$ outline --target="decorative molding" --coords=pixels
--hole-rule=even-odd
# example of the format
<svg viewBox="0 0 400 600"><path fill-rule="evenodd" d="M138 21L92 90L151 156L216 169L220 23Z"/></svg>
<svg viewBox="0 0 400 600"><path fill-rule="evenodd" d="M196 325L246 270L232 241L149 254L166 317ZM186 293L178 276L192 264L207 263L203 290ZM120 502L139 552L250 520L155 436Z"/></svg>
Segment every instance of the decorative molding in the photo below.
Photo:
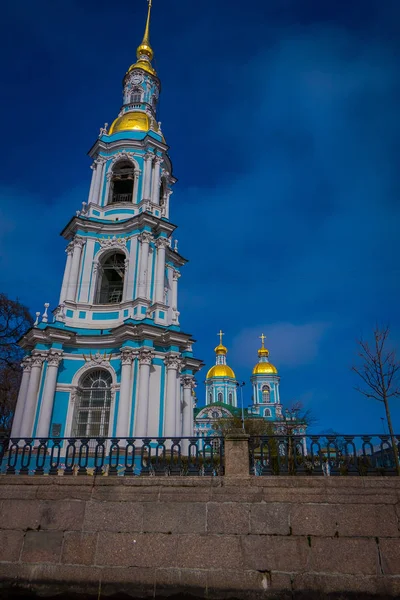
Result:
<svg viewBox="0 0 400 600"><path fill-rule="evenodd" d="M117 248L126 247L126 238L118 238L115 236L111 237L113 238L104 238L100 240L100 244L102 249L107 248L107 249L112 248Z"/></svg>
<svg viewBox="0 0 400 600"><path fill-rule="evenodd" d="M85 239L77 236L74 239L71 243L73 245L74 251L76 247L77 248L82 249L86 241Z"/></svg>
<svg viewBox="0 0 400 600"><path fill-rule="evenodd" d="M24 372L30 372L32 367L32 361L30 357L26 357L22 360L21 365L21 366Z"/></svg>
<svg viewBox="0 0 400 600"><path fill-rule="evenodd" d="M173 279L174 281L178 281L181 276L181 273L177 270L174 269L173 272Z"/></svg>
<svg viewBox="0 0 400 600"><path fill-rule="evenodd" d="M90 351L89 357L84 354L83 353L83 357L85 361L88 366L108 366L110 362L112 356L111 352L107 357L107 353L101 354L98 350L97 353L93 355Z"/></svg>
<svg viewBox="0 0 400 600"><path fill-rule="evenodd" d="M153 235L149 232L145 232L147 231L143 232L138 236L139 241L142 243L148 243L148 244L154 240L154 239Z"/></svg>
<svg viewBox="0 0 400 600"><path fill-rule="evenodd" d="M145 365L150 366L152 363L153 358L155 357L155 353L153 351L142 348L138 351L138 358L140 366Z"/></svg>
<svg viewBox="0 0 400 600"><path fill-rule="evenodd" d="M165 248L169 247L170 243L168 238L162 237L156 240L155 244L158 249Z"/></svg>
<svg viewBox="0 0 400 600"><path fill-rule="evenodd" d="M194 389L193 386L193 376L187 375L181 377L181 382L183 386L184 389L188 389L189 388L190 390Z"/></svg>
<svg viewBox="0 0 400 600"><path fill-rule="evenodd" d="M51 350L47 357L47 362L49 367L56 367L58 368L62 360L63 355L63 351L59 350Z"/></svg>
<svg viewBox="0 0 400 600"><path fill-rule="evenodd" d="M180 356L181 355L167 355L165 359L164 358L164 363L166 366L168 370L173 370L180 371L180 370L182 366L183 362Z"/></svg>
<svg viewBox="0 0 400 600"><path fill-rule="evenodd" d="M31 358L31 365L32 367L41 368L47 356L47 354L45 353L41 353L37 352L39 353L32 353Z"/></svg>
<svg viewBox="0 0 400 600"><path fill-rule="evenodd" d="M134 360L138 355L138 351L128 347L123 347L120 349L121 355L121 363L123 366L126 365L132 365L132 364Z"/></svg>

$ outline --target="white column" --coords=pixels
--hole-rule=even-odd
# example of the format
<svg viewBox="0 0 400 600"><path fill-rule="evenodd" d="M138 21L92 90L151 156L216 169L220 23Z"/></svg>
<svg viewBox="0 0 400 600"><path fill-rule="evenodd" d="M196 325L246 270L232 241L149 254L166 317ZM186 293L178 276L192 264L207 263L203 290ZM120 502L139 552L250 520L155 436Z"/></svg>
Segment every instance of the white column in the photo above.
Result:
<svg viewBox="0 0 400 600"><path fill-rule="evenodd" d="M49 434L52 411L53 411L54 397L57 383L58 369L62 359L62 350L51 350L47 357L47 368L40 413L36 437L48 438Z"/></svg>
<svg viewBox="0 0 400 600"><path fill-rule="evenodd" d="M103 169L103 161L97 159L94 164L95 164L95 176L93 188L92 197L90 201L96 204L100 204L100 191L102 179Z"/></svg>
<svg viewBox="0 0 400 600"><path fill-rule="evenodd" d="M139 169L135 169L134 174L133 194L132 199L133 204L136 204L138 200L138 192L140 176L141 172Z"/></svg>
<svg viewBox="0 0 400 600"><path fill-rule="evenodd" d="M82 251L83 246L85 242L83 238L76 237L73 241L73 252L71 268L66 297L66 300L75 301L76 297L80 267L80 263Z"/></svg>
<svg viewBox="0 0 400 600"><path fill-rule="evenodd" d="M193 435L193 403L192 399L193 381L193 376L186 375L181 378L183 389L183 430L182 437L189 437Z"/></svg>
<svg viewBox="0 0 400 600"><path fill-rule="evenodd" d="M127 280L126 294L125 299L128 300L133 300L134 283L135 277L138 275L135 273L136 265L136 254L138 251L138 241L136 237L130 239L130 243L129 266L125 276Z"/></svg>
<svg viewBox="0 0 400 600"><path fill-rule="evenodd" d="M166 394L165 409L164 432L164 436L170 438L176 436L176 427L177 419L176 415L177 411L177 373L181 366L181 360L179 355L170 354L166 356L164 363L167 368L167 383Z"/></svg>
<svg viewBox="0 0 400 600"><path fill-rule="evenodd" d="M96 166L96 175L94 187L93 192L92 202L96 204L101 205L101 190L103 181L104 161L98 158L95 162Z"/></svg>
<svg viewBox="0 0 400 600"><path fill-rule="evenodd" d="M155 301L157 302L164 303L164 297L165 275L165 262L166 248L169 243L167 238L160 238L156 241L157 253L156 278L155 283Z"/></svg>
<svg viewBox="0 0 400 600"><path fill-rule="evenodd" d="M40 353L38 354L32 354L31 359L31 373L28 386L25 405L20 431L20 437L31 437L33 428L37 404L39 386L42 370L42 366L46 356Z"/></svg>
<svg viewBox="0 0 400 600"><path fill-rule="evenodd" d="M160 197L161 168L161 164L164 158L156 156L154 163L152 189L151 195L153 204L159 205Z"/></svg>
<svg viewBox="0 0 400 600"><path fill-rule="evenodd" d="M128 284L129 264L129 258L124 259L124 268L125 266L124 275L123 290L122 297L122 301L128 300L127 299L127 290Z"/></svg>
<svg viewBox="0 0 400 600"><path fill-rule="evenodd" d="M132 367L134 359L137 354L131 347L123 347L120 349L121 355L121 379L119 401L116 431L116 436L123 439L129 437L130 421L130 412L132 401Z"/></svg>
<svg viewBox="0 0 400 600"><path fill-rule="evenodd" d="M147 436L148 426L149 394L150 368L154 354L149 350L142 348L139 352L139 384L138 401L135 418L135 437L143 438Z"/></svg>
<svg viewBox="0 0 400 600"><path fill-rule="evenodd" d="M31 371L31 360L29 357L25 357L22 362L21 366L23 369L23 373L21 382L17 401L13 420L11 434L11 438L18 438L20 435L21 426L21 422L23 417L25 405L26 401L29 382Z"/></svg>
<svg viewBox="0 0 400 600"><path fill-rule="evenodd" d="M88 203L89 204L92 202L94 189L95 185L96 173L96 166L94 162L90 167L92 171L92 175L90 188L89 192Z"/></svg>
<svg viewBox="0 0 400 600"><path fill-rule="evenodd" d="M176 437L182 437L182 430L183 426L182 419L182 395L180 375L180 369L178 369L176 375Z"/></svg>
<svg viewBox="0 0 400 600"><path fill-rule="evenodd" d="M172 323L179 325L179 314L177 306L178 302L178 281L181 275L179 271L175 270L173 272L172 299L172 303L171 301L172 309Z"/></svg>
<svg viewBox="0 0 400 600"><path fill-rule="evenodd" d="M155 156L151 153L147 153L144 157L145 163L144 176L144 180L142 194L142 200L150 200L151 192L152 167L152 161Z"/></svg>
<svg viewBox="0 0 400 600"><path fill-rule="evenodd" d="M144 232L139 236L139 240L141 244L140 261L139 278L138 293L138 297L146 298L148 267L149 245L153 237L149 232Z"/></svg>
<svg viewBox="0 0 400 600"><path fill-rule="evenodd" d="M65 270L62 285L59 303L60 305L66 298L72 263L73 246L70 242L65 251L67 254L67 258Z"/></svg>

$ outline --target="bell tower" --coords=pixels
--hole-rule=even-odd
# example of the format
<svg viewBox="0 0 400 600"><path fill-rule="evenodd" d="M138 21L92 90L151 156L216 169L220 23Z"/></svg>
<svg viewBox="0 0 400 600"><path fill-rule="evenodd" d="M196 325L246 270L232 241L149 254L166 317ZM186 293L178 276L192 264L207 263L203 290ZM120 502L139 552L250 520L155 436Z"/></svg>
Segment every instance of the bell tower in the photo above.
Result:
<svg viewBox="0 0 400 600"><path fill-rule="evenodd" d="M178 244L173 238L176 227L170 220L170 202L175 179L167 145L157 119L157 105L162 86L152 63L154 54L150 41L152 0L148 0L148 11L143 39L137 50L137 59L124 76L122 106L111 126L104 126L90 151L92 175L88 198L61 233L67 243L65 268L58 307L54 310L54 319L39 319L21 342L26 351L23 377L12 433L14 437L47 436L76 437L116 436L120 438L193 435L193 379L203 362L193 357L193 337L181 330L178 306L178 286L181 270L187 261L178 251Z"/></svg>

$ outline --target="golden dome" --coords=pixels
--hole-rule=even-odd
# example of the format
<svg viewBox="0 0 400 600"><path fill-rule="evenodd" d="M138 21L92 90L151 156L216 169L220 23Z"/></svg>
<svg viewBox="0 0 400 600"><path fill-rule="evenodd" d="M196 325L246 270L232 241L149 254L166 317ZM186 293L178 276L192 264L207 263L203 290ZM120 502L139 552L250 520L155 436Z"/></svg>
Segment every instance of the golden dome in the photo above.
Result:
<svg viewBox="0 0 400 600"><path fill-rule="evenodd" d="M144 60L138 60L138 61L130 66L128 70L128 73L132 71L132 70L136 68L141 69L151 74L152 75L156 75L156 71L155 70L150 63Z"/></svg>
<svg viewBox="0 0 400 600"><path fill-rule="evenodd" d="M228 350L227 349L222 343L218 345L214 350L217 355L226 355Z"/></svg>
<svg viewBox="0 0 400 600"><path fill-rule="evenodd" d="M151 128L151 124L149 116L143 112L136 111L134 112L125 112L122 116L117 118L112 124L109 131L108 135L112 135L118 132L123 131L147 131ZM158 131L158 125L155 129Z"/></svg>
<svg viewBox="0 0 400 600"><path fill-rule="evenodd" d="M235 379L235 374L231 368L227 365L223 364L217 364L219 365L214 365L208 372L206 378L207 379L218 377L227 377Z"/></svg>
<svg viewBox="0 0 400 600"><path fill-rule="evenodd" d="M253 370L253 375L262 374L277 374L278 372L275 366L271 364L268 360L260 362L256 364ZM260 337L262 341L262 347L258 350L258 354L259 358L268 359L269 354L269 350L265 348L265 341L266 337L263 333Z"/></svg>
<svg viewBox="0 0 400 600"><path fill-rule="evenodd" d="M260 362L255 365L255 366L253 370L253 375L262 374L269 374L276 375L278 372L275 366L269 362Z"/></svg>

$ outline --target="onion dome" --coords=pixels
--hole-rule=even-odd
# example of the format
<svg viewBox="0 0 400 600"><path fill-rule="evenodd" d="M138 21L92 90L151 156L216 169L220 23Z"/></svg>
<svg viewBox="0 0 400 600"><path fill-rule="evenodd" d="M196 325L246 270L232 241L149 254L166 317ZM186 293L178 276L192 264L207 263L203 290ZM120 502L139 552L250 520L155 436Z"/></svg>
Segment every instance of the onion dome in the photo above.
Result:
<svg viewBox="0 0 400 600"><path fill-rule="evenodd" d="M226 364L226 355L228 351L226 347L222 343L222 336L224 335L222 331L219 332L220 341L219 345L215 347L216 359L216 364L209 370L207 374L206 379L218 378L219 377L224 378L228 377L234 379L235 379L235 374L233 370Z"/></svg>
<svg viewBox="0 0 400 600"><path fill-rule="evenodd" d="M235 379L235 374L234 372L228 365L224 364L217 364L219 365L214 365L208 372L206 378L209 379L217 377L229 377Z"/></svg>
<svg viewBox="0 0 400 600"><path fill-rule="evenodd" d="M112 135L121 131L142 131L146 132L152 129L158 132L159 128L154 119L151 119L145 112L135 111L130 111L125 113L121 116L114 120L107 135Z"/></svg>
<svg viewBox="0 0 400 600"><path fill-rule="evenodd" d="M263 333L260 337L262 341L262 347L258 350L259 362L255 366L252 373L255 375L265 374L270 375L277 375L278 373L277 368L271 363L270 363L268 359L269 355L269 350L265 348L264 342L265 342L266 337Z"/></svg>

